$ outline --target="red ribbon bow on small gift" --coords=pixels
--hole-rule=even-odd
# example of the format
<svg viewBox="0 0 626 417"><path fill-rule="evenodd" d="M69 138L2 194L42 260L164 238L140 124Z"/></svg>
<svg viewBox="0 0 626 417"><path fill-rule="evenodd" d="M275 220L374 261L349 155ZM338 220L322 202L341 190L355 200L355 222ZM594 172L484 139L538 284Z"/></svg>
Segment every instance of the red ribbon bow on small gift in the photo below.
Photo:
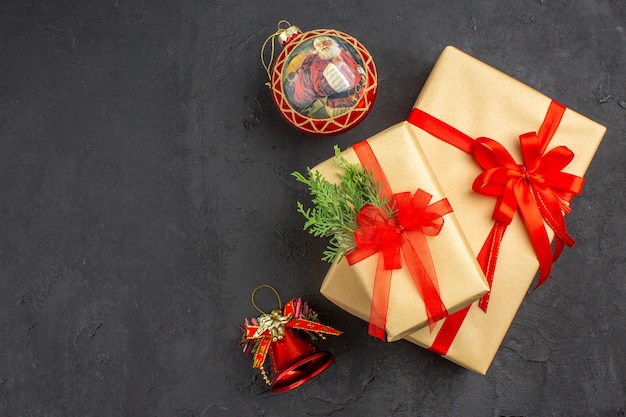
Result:
<svg viewBox="0 0 626 417"><path fill-rule="evenodd" d="M434 236L439 234L444 222L442 216L453 211L445 198L433 204L427 205L433 196L419 188L413 196L408 192L398 193L393 196L397 213L395 217L389 218L382 208L369 204L365 205L360 211L357 220L359 227L355 232L356 249L347 256L350 263L353 264L378 252L383 256L385 269L402 269L401 251L408 249L414 239L424 235ZM406 231L408 240L402 237Z"/></svg>
<svg viewBox="0 0 626 417"><path fill-rule="evenodd" d="M284 328L292 328L322 334L340 335L342 332L331 327L299 317L299 308L298 304L299 300L292 300L287 303L282 311L279 309L274 310L269 314L265 314L258 318L258 325L254 325L246 324L244 338L248 340L260 340L254 357L253 368L262 369L271 343L279 340L284 332Z"/></svg>
<svg viewBox="0 0 626 417"><path fill-rule="evenodd" d="M524 164L517 164L507 150L496 141L484 137L476 139L473 149L474 158L484 170L474 181L472 190L484 195L498 197L492 217L498 222L506 225L510 224L518 208L528 231L540 265L540 275L537 288L547 279L551 270L552 262L558 258L565 244L571 247L576 241L567 233L564 216L571 210L566 202L574 195L580 194L585 179L562 171L574 158L573 152L566 147L559 146L542 155L542 143L535 132L519 136ZM555 249L553 253L543 220L551 227L555 234Z"/></svg>
<svg viewBox="0 0 626 417"><path fill-rule="evenodd" d="M352 265L376 253L379 254L374 282L368 332L373 336L385 341L386 337L385 331L390 289L392 270L402 268L402 258L425 304L429 324L432 328L435 322L448 314L440 296L436 273L426 237L438 235L444 223L443 216L453 210L446 198L431 204L432 195L418 188L414 195L409 192L394 194L392 198L394 202L395 216L389 217L382 208L369 204L362 207L357 218L359 228L354 232L356 248L346 255L348 263ZM391 192L388 183L369 145L365 140L353 146L363 165L370 169L383 186L384 193Z"/></svg>

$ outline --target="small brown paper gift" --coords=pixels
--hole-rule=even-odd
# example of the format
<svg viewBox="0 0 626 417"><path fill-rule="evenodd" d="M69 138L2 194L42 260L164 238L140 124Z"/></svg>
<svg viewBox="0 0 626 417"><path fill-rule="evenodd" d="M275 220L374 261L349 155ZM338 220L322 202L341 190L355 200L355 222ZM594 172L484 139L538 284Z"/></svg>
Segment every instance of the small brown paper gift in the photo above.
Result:
<svg viewBox="0 0 626 417"><path fill-rule="evenodd" d="M574 243L565 231L563 214L569 211L568 203L573 193L554 189L542 175L570 181L567 186L582 188L582 180L551 171L550 164L565 161L562 172L583 177L605 132L605 127L565 107L505 74L452 47L447 47L437 61L409 117L411 124L408 128L424 152L474 252L495 255L491 261L481 262L488 280L493 280L486 313L475 303L469 308L438 323L435 331L419 330L405 339L430 349L467 368L482 374L486 373L522 301L540 268L540 284L547 278L551 265L550 241L556 241L557 252L564 242L570 245ZM482 164L508 161L507 170L517 176L508 183L494 184L501 179L479 164L472 154L476 155L484 150ZM552 211L543 196L551 194L552 203L561 209ZM527 189L526 197L510 200L513 195L517 196L525 185ZM496 228L495 223L500 224L500 235L490 235ZM510 154L515 164L505 157L502 148ZM483 195L473 191L473 185L479 190L491 195ZM573 153L573 160L567 161L568 152ZM558 231L556 240L553 228Z"/></svg>
<svg viewBox="0 0 626 417"><path fill-rule="evenodd" d="M484 276L460 229L454 212L443 215L443 225L436 236L426 236L426 240L438 282L440 299L448 314L458 311L483 295L488 289ZM355 150L367 145L383 172L390 189L396 194L408 192L415 195L418 189L426 192L432 196L432 201L442 200L443 196L422 152L409 131L408 124L404 122L388 129L367 140L344 151L342 155L349 163L358 164L360 157ZM370 321L375 278L377 273L378 256L374 255L349 265L345 258L331 267L322 284L321 293L338 306L363 320ZM388 341L398 340L430 323L426 310L427 306L418 290L404 258L401 269L393 269L391 274L388 304L384 329ZM341 171L332 158L312 168L318 171L330 182L338 181L337 174ZM356 279L346 285L346 271L353 272ZM374 168L366 166L367 171ZM370 322L370 335L372 327Z"/></svg>

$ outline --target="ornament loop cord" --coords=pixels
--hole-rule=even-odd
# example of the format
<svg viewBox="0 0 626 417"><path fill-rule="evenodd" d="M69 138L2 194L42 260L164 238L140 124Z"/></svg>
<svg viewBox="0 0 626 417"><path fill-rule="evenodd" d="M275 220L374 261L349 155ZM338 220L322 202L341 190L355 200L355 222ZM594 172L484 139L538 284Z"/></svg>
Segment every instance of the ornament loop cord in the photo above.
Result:
<svg viewBox="0 0 626 417"><path fill-rule="evenodd" d="M269 314L259 308L255 302L255 295L258 290L265 287L271 289L274 293L275 294L278 301L278 309L282 310L282 305L281 300L278 293L275 288L267 284L262 284L255 288L252 293L251 298L252 305L253 305L255 309L264 315L265 315Z"/></svg>
<svg viewBox="0 0 626 417"><path fill-rule="evenodd" d="M275 49L275 38L287 28L281 28L281 24L286 24L288 29L291 25L287 20L279 20L277 27L277 31L270 35L265 41L262 46L260 54L261 61L263 66L266 71L269 80L271 81L271 66L273 61ZM266 64L265 59L265 49L267 45L271 40L271 48L269 61ZM270 86L270 82L266 82L265 85Z"/></svg>

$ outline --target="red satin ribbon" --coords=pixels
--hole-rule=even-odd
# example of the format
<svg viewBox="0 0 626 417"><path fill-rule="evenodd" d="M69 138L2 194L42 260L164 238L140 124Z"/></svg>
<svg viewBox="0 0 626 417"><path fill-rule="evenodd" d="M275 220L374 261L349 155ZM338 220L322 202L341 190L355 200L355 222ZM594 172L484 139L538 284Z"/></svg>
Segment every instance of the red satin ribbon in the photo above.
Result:
<svg viewBox="0 0 626 417"><path fill-rule="evenodd" d="M568 202L582 191L584 179L561 171L574 157L573 152L564 146L557 147L544 154L565 113L565 106L552 101L539 131L527 133L519 136L524 164L517 164L505 148L494 140L482 137L475 140L449 125L417 108L413 109L407 120L414 125L472 155L484 170L475 180L472 187L475 192L497 198L493 215L495 223L479 254L477 259L491 287L501 240L515 213L519 209L540 264L540 275L537 287L544 283L550 273L552 264L559 256L565 244L572 246L575 242L567 232L564 217L570 210ZM446 318L430 349L445 356L468 311L469 307ZM544 220L555 232L555 248L553 252L544 225ZM479 307L486 311L489 293L479 301Z"/></svg>
<svg viewBox="0 0 626 417"><path fill-rule="evenodd" d="M338 335L342 334L342 332L333 328L314 321L307 320L302 318L293 318L295 311L294 300L290 300L285 306L283 310L283 315L292 319L283 326L285 327L325 334ZM262 368L264 363L270 346L272 342L272 335L268 329L260 335L255 335L259 326L249 325L245 327L245 337L250 340L261 339L256 351L253 363L253 368Z"/></svg>
<svg viewBox="0 0 626 417"><path fill-rule="evenodd" d="M472 187L475 192L497 198L493 216L497 223L509 225L518 209L526 226L540 265L540 275L537 287L544 283L550 273L553 260L557 259L566 243L570 248L576 241L567 233L564 216L570 209L564 201L581 192L584 182L583 178L562 172L574 157L573 152L564 146L557 147L542 155L540 138L534 132L520 136L520 142L524 163L519 166L504 147L492 139L480 138L475 141L473 151L474 157L484 170L475 180ZM544 220L555 232L555 250L554 255L544 224Z"/></svg>
<svg viewBox="0 0 626 417"><path fill-rule="evenodd" d="M390 289L392 270L402 268L402 258L425 304L428 319L431 329L434 323L447 315L447 311L440 297L437 276L426 237L438 235L444 223L443 215L453 211L446 198L429 205L432 196L419 188L413 196L409 191L392 195L397 215L390 219L382 208L369 204L364 206L360 211L357 219L359 226L355 233L356 248L346 256L348 263L352 265L378 252L378 259L373 291L368 330L369 334L382 340L386 340L385 331ZM381 192L387 195L391 194L391 189L382 169L367 142L363 141L352 146L365 169L372 171L375 179L382 187Z"/></svg>

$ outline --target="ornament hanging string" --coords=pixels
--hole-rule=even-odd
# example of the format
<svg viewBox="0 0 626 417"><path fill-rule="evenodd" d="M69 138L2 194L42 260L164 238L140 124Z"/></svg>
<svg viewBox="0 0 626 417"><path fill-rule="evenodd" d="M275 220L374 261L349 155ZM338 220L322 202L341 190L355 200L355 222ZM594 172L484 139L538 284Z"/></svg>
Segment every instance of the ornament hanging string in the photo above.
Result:
<svg viewBox="0 0 626 417"><path fill-rule="evenodd" d="M282 310L282 303L279 295L276 289L270 285L266 284L261 284L263 285L260 285L254 289L251 295L251 302L255 309L264 315L265 315L269 314L260 309L257 305L255 301L255 295L258 290L262 288L268 288L273 291L278 301L278 310Z"/></svg>
<svg viewBox="0 0 626 417"><path fill-rule="evenodd" d="M266 71L269 80L271 80L271 68L274 57L275 49L275 38L292 25L287 20L280 20L277 25L277 31L270 35L265 41L262 46L260 53L260 58L263 66ZM265 55L265 50L267 45L271 40L271 48L269 60L266 64ZM271 87L270 81L265 83L266 86ZM284 24L288 26L285 28L280 26Z"/></svg>

